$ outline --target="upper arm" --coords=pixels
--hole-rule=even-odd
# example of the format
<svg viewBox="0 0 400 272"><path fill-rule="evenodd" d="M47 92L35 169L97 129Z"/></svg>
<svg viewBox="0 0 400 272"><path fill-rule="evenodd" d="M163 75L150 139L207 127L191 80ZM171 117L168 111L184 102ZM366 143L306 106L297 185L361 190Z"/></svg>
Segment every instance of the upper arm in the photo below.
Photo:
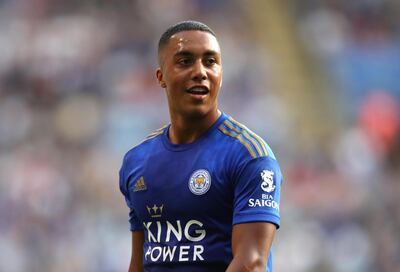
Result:
<svg viewBox="0 0 400 272"><path fill-rule="evenodd" d="M129 270L129 272L142 272L143 270L143 252L144 236L144 232L142 231L133 231L132 234L132 252L130 265Z"/></svg>
<svg viewBox="0 0 400 272"><path fill-rule="evenodd" d="M232 243L233 260L229 266L227 271L231 272L246 271L265 271L266 264L270 253L271 246L276 230L280 224L279 206L282 177L279 166L274 158L268 157L262 157L246 161L244 165L238 173L234 189L234 203L233 220Z"/></svg>
<svg viewBox="0 0 400 272"><path fill-rule="evenodd" d="M228 272L239 271L265 271L265 269L271 246L276 230L276 225L266 222L252 222L248 223L238 224L233 226L232 239L232 244L233 260L228 268Z"/></svg>
<svg viewBox="0 0 400 272"><path fill-rule="evenodd" d="M269 157L263 157L254 159L245 162L243 167L239 168L240 170L237 175L234 190L233 224L236 225L251 222L269 222L275 224L278 228L280 224L280 217L279 212L282 175L278 163L273 159Z"/></svg>

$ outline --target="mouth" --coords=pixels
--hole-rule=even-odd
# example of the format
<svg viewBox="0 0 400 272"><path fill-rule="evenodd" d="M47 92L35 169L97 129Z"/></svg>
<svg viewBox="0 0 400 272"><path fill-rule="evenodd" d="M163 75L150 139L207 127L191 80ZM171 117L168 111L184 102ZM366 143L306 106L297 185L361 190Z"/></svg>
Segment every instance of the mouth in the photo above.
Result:
<svg viewBox="0 0 400 272"><path fill-rule="evenodd" d="M208 94L209 93L209 89L207 87L203 86L195 86L193 87L192 87L186 90L187 93L198 96L203 96Z"/></svg>

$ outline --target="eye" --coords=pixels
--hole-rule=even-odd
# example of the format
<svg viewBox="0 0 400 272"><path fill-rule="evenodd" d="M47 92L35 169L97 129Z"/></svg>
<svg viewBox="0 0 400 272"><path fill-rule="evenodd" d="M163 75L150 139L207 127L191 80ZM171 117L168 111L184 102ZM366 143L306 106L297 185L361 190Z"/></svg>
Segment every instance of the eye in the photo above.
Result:
<svg viewBox="0 0 400 272"><path fill-rule="evenodd" d="M178 64L185 66L190 65L192 61L191 60L190 58L180 58L182 59L178 59Z"/></svg>
<svg viewBox="0 0 400 272"><path fill-rule="evenodd" d="M207 66L208 65L212 65L216 63L216 59L214 58L208 58L205 60Z"/></svg>

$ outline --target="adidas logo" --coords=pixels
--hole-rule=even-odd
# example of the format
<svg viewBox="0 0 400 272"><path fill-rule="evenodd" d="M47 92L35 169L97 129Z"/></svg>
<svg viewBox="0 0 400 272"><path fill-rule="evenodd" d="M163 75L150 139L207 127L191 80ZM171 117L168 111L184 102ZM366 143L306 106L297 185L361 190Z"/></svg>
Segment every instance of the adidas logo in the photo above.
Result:
<svg viewBox="0 0 400 272"><path fill-rule="evenodd" d="M143 176L141 176L136 182L133 189L133 192L142 191L147 189Z"/></svg>

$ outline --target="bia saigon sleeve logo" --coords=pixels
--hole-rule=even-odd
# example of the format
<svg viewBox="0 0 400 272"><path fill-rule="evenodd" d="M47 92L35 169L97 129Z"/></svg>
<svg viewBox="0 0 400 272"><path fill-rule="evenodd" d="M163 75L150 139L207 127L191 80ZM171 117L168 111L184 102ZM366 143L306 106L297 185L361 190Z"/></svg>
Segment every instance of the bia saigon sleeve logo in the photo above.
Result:
<svg viewBox="0 0 400 272"><path fill-rule="evenodd" d="M261 172L261 176L263 180L263 181L261 184L261 186L262 190L268 193L269 193L273 192L276 186L274 185L273 184L273 178L274 172L268 170L264 170Z"/></svg>
<svg viewBox="0 0 400 272"><path fill-rule="evenodd" d="M252 208L266 207L275 209L278 213L279 211L279 202L276 201L271 193L276 189L276 185L274 185L274 172L269 170L263 170L261 173L262 182L260 188L266 193L261 193L261 195L257 198L249 198L248 201L248 206Z"/></svg>

